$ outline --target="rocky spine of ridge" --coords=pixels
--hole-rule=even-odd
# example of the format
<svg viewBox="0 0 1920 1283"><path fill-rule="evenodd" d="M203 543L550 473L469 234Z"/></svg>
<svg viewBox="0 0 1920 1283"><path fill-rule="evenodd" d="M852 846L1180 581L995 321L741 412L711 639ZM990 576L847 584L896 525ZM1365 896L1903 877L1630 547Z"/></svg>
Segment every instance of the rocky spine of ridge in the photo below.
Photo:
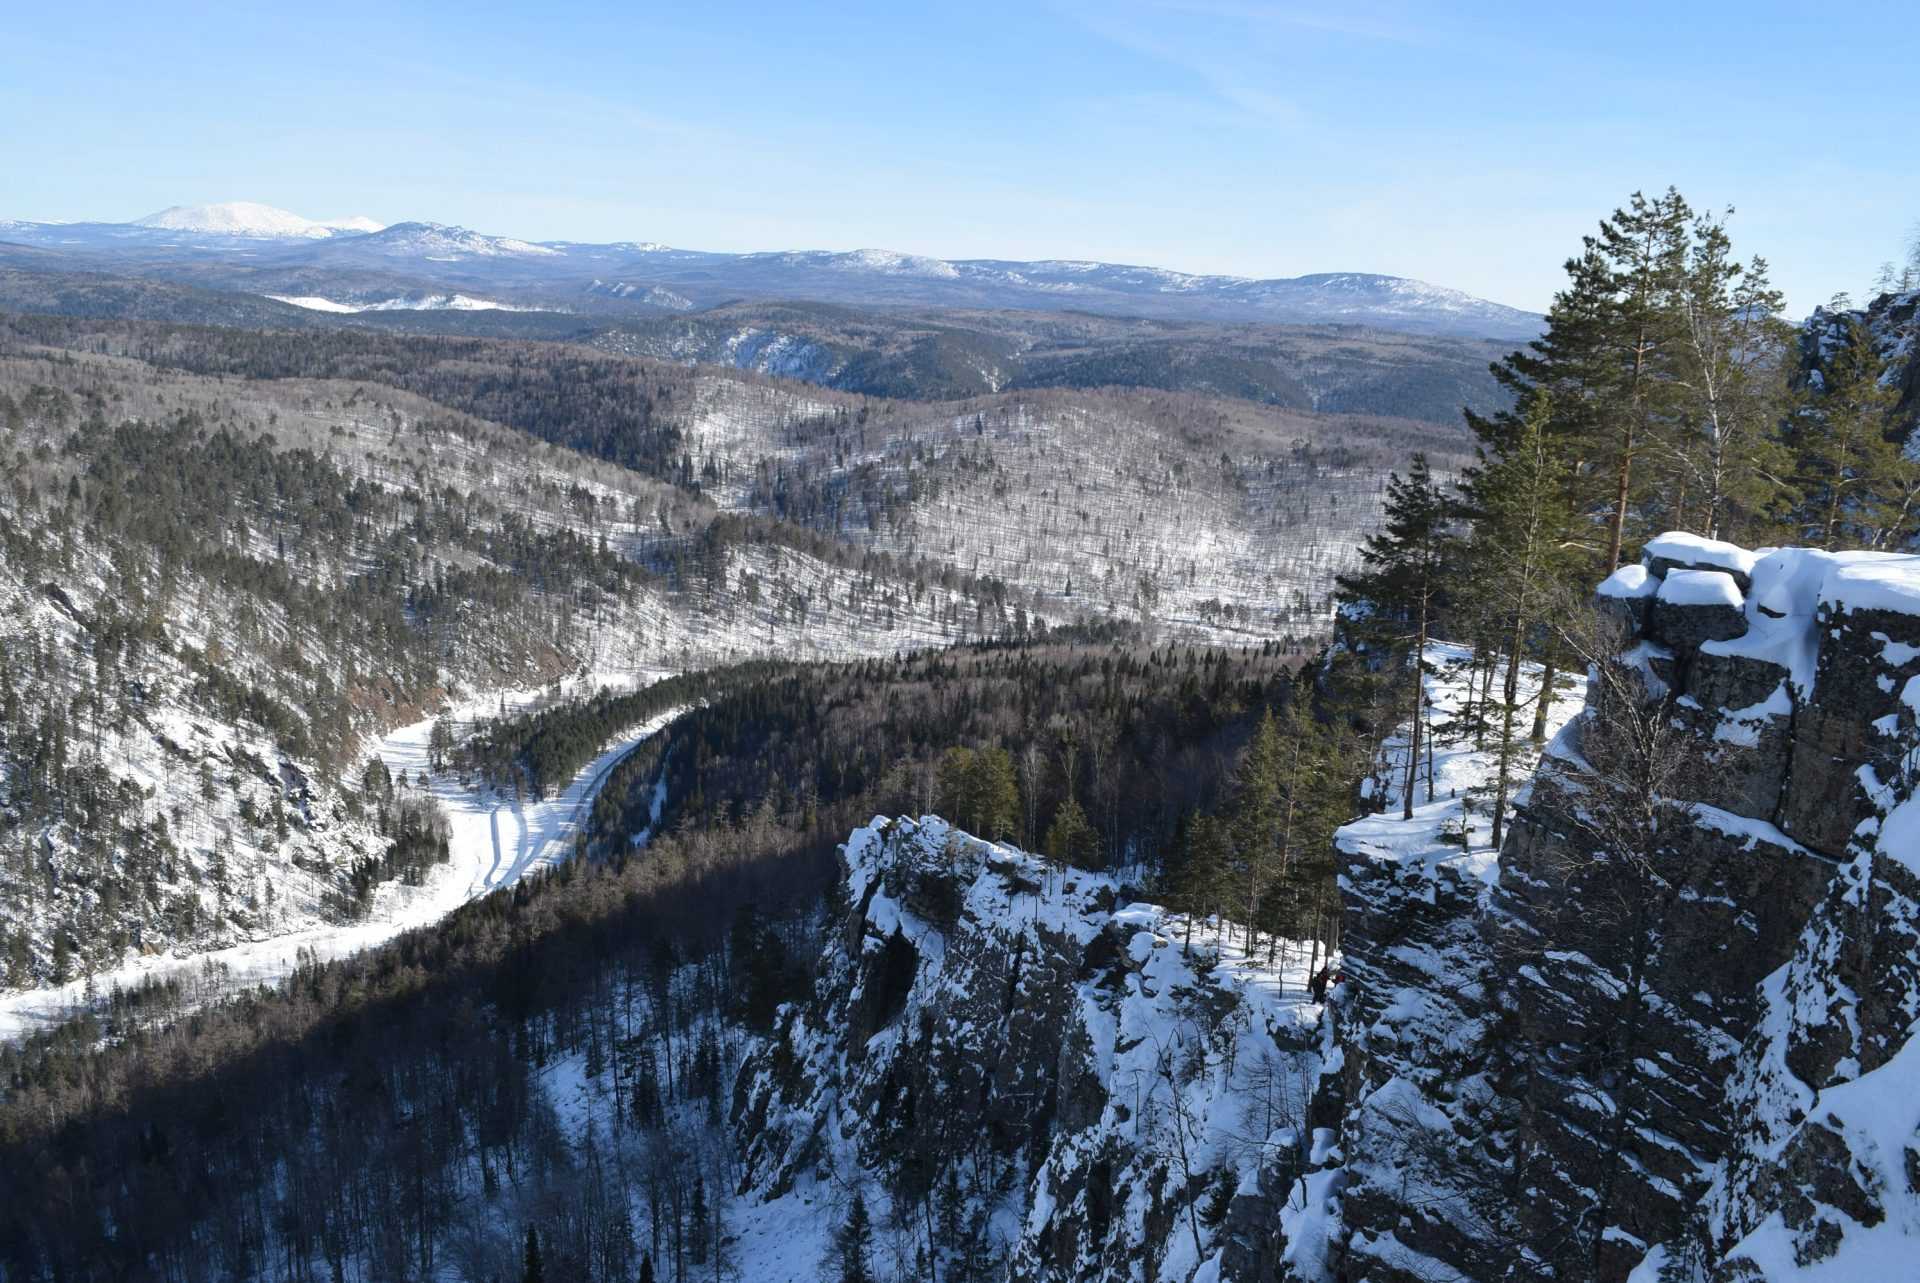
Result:
<svg viewBox="0 0 1920 1283"><path fill-rule="evenodd" d="M1581 749L1595 717L1594 702L1561 733L1521 797L1493 879L1481 880L1456 860L1396 858L1359 843L1343 857L1345 977L1332 1014L1340 1073L1323 1077L1317 1120L1337 1124L1344 1157L1342 1276L1386 1283L1440 1278L1781 1280L1823 1263L1869 1269L1891 1242L1920 1248L1920 1047L1907 1043L1920 1010L1916 925L1920 920L1920 808L1911 802L1920 691L1920 559L1791 549L1757 553L1687 536L1665 536L1601 586L1599 602L1626 627L1625 656L1699 762L1688 778L1690 820L1644 868L1608 853L1586 821L1597 780Z"/></svg>
<svg viewBox="0 0 1920 1283"><path fill-rule="evenodd" d="M752 1052L735 1083L732 1124L741 1144L742 1192L751 1203L802 1200L838 1222L854 1189L862 1192L877 1224L926 1218L940 1244L936 1277L1028 1280L1278 1278L1289 1245L1317 1252L1319 1222L1303 1199L1288 1200L1299 1174L1320 1158L1305 1116L1322 1056L1318 1005L1307 1001L1305 957L1274 968L1201 923L1192 931L1153 905L1130 902L1115 879L1083 870L1061 869L928 818L877 820L843 846L845 915L825 946L812 999L782 1009L773 1033Z"/></svg>

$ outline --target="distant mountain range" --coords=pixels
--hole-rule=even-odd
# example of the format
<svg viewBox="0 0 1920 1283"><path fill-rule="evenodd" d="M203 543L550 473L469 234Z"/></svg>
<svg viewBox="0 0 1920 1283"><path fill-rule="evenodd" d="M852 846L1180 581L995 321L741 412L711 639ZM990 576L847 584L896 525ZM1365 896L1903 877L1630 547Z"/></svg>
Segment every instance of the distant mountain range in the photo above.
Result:
<svg viewBox="0 0 1920 1283"><path fill-rule="evenodd" d="M849 305L1071 311L1172 320L1280 324L1339 324L1416 333L1507 339L1530 339L1542 329L1541 316L1426 282L1372 273L1321 273L1293 278L1253 279L1076 260L950 260L881 250L724 253L677 249L652 242L535 242L419 220L384 226L364 217L320 221L250 201L170 208L129 223L56 223L0 220L0 258L26 270L102 271L285 300L332 311L408 308L412 299L465 298L464 306L637 315L685 312L746 299L803 299ZM42 251L30 258L3 253L6 244Z"/></svg>

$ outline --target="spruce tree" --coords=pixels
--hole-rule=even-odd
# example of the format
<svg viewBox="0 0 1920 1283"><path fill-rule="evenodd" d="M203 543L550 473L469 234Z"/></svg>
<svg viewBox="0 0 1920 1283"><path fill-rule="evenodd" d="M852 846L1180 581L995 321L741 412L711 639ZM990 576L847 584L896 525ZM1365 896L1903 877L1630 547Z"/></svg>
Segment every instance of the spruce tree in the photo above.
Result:
<svg viewBox="0 0 1920 1283"><path fill-rule="evenodd" d="M1280 791L1281 743L1275 719L1270 709L1263 714L1236 775L1231 827L1245 918L1246 948L1250 956L1254 949L1259 903L1269 884L1277 853L1282 807Z"/></svg>
<svg viewBox="0 0 1920 1283"><path fill-rule="evenodd" d="M1069 794L1059 806L1046 834L1045 854L1056 867L1090 867L1095 861L1095 834L1076 798Z"/></svg>
<svg viewBox="0 0 1920 1283"><path fill-rule="evenodd" d="M867 1208L862 1195L856 1190L849 1211L848 1218L835 1235L832 1255L836 1258L838 1283L874 1283L869 1259L871 1248L871 1225Z"/></svg>

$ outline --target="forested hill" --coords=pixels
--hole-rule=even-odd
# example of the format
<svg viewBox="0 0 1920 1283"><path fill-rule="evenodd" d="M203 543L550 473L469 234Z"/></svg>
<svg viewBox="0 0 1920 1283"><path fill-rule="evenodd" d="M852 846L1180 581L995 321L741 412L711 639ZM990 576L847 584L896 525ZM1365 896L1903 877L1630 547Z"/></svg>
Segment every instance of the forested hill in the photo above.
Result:
<svg viewBox="0 0 1920 1283"><path fill-rule="evenodd" d="M886 655L986 637L1017 639L1060 627L1309 647L1326 626L1328 590L1373 515L1383 474L1406 449L1456 440L1428 425L1292 414L1250 404L1161 394L1032 392L937 407L824 392L750 374L695 369L549 345L340 332L291 334L35 317L0 319L0 448L11 463L0 577L13 639L0 663L0 794L9 859L0 867L0 961L8 987L69 984L158 953L232 946L361 918L431 879L440 829L362 771L371 739L489 689L537 687L563 675L630 676L745 658Z"/></svg>
<svg viewBox="0 0 1920 1283"><path fill-rule="evenodd" d="M734 514L776 519L857 552L915 563L915 576L979 576L1006 605L1028 594L1047 617L1126 616L1202 636L1322 632L1331 581L1375 516L1385 473L1421 449L1441 464L1464 459L1465 432L1411 420L1303 413L1243 401L1144 391L1037 391L931 405L840 394L734 371L684 367L553 345L339 333L321 335L15 318L16 339L118 354L204 377L245 379L254 388L317 378L393 388L617 464ZM667 535L687 529L647 522Z"/></svg>
<svg viewBox="0 0 1920 1283"><path fill-rule="evenodd" d="M968 814L984 832L1037 833L1067 861L1139 873L1182 856L1198 816L1236 814L1246 777L1233 771L1244 744L1275 732L1273 713L1299 709L1288 655L1173 647L988 645L943 655L721 673L709 703L606 793L591 859L571 862L363 958L304 969L278 988L180 1022L169 1018L185 993L155 993L0 1057L0 1265L10 1278L202 1278L257 1275L393 1278L442 1267L485 1278L512 1268L532 1226L553 1269L575 1278L628 1279L650 1255L662 1276L695 1278L750 1251L727 1120L729 1085L744 1054L770 1050L776 1010L810 990L846 818L932 802ZM1274 929L1330 930L1330 866L1317 860L1264 883ZM656 837L635 853L621 810L643 801L664 762L667 794ZM756 1259L810 1276L818 1261L775 1236ZM1230 892L1217 874L1192 880L1194 904ZM590 709L561 707L549 724L577 725Z"/></svg>
<svg viewBox="0 0 1920 1283"><path fill-rule="evenodd" d="M242 381L164 369L138 359L11 342L0 355L0 450L11 466L0 507L0 727L0 962L8 988L77 980L133 957L261 939L364 914L376 882L419 880L432 843L396 857L394 800L359 771L373 736L436 712L452 692L537 687L560 675L693 668L755 652L841 655L906 650L1045 624L1004 585L950 568L853 550L792 524L726 517L697 495L389 387L317 380Z"/></svg>

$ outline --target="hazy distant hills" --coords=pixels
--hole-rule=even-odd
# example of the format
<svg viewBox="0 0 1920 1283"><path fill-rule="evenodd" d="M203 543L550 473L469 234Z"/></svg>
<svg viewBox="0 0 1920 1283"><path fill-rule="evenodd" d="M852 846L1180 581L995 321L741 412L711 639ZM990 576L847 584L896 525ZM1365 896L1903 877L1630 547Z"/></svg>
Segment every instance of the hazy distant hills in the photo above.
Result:
<svg viewBox="0 0 1920 1283"><path fill-rule="evenodd" d="M381 226L363 217L320 221L249 201L167 209L131 223L49 223L0 220L0 241L49 251L68 270L107 270L217 289L362 307L409 297L457 296L508 306L558 311L685 312L746 299L801 299L850 305L1072 311L1190 321L1349 325L1411 333L1525 340L1540 332L1541 317L1448 288L1400 277L1352 271L1263 280L1087 261L949 260L883 250L720 253L677 249L646 241L608 243L536 242L422 220Z"/></svg>

